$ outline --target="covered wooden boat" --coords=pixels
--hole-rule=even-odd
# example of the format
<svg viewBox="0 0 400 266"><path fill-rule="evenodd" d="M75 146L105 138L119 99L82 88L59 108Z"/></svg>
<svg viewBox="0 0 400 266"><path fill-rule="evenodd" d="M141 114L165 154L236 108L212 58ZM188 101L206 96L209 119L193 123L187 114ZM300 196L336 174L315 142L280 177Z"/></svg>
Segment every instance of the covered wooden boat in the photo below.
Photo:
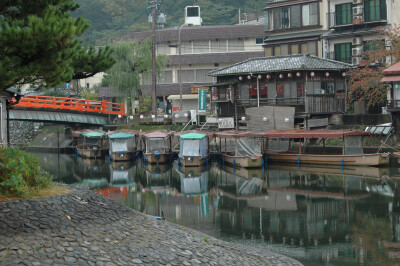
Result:
<svg viewBox="0 0 400 266"><path fill-rule="evenodd" d="M172 154L172 137L174 133L173 131L167 131L157 130L159 131L154 131L142 133L142 138L144 147L143 148L143 153L144 159L146 163L163 163L170 162Z"/></svg>
<svg viewBox="0 0 400 266"><path fill-rule="evenodd" d="M263 163L263 156L261 152L261 138L263 134L254 132L244 131L231 130L229 131L218 132L214 135L219 138L219 144L221 156L223 161L236 167L261 167Z"/></svg>
<svg viewBox="0 0 400 266"><path fill-rule="evenodd" d="M369 132L349 130L273 130L265 133L267 140L267 149L265 153L268 160L277 162L286 163L318 164L327 165L357 165L374 166L385 165L389 163L389 154L385 153L379 153L363 154L362 137L370 135ZM303 153L302 142L306 139L322 139L323 142L322 153ZM341 153L335 154L330 153L328 154L325 153L325 138L337 138L343 140ZM292 151L293 140L297 141L298 145L298 151Z"/></svg>
<svg viewBox="0 0 400 266"><path fill-rule="evenodd" d="M80 134L81 138L78 140L78 144L76 146L76 151L77 155L82 157L85 158L100 158L104 156L104 137L106 134L106 132L99 130L87 130L80 132Z"/></svg>
<svg viewBox="0 0 400 266"><path fill-rule="evenodd" d="M107 133L109 141L109 156L111 160L116 161L125 161L132 160L136 158L137 150L137 132L133 131L114 131Z"/></svg>
<svg viewBox="0 0 400 266"><path fill-rule="evenodd" d="M176 135L179 139L179 145L180 149L179 154L179 163L183 166L200 166L206 163L209 158L210 154L209 145L210 141L214 138L214 132L196 131L184 132L186 131L178 133Z"/></svg>

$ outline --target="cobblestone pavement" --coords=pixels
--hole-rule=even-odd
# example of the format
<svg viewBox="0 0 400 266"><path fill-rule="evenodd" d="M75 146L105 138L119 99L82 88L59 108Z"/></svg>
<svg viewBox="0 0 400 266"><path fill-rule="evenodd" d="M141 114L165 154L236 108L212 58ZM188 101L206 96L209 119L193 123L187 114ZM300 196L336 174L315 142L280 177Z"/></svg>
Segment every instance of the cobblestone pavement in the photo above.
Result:
<svg viewBox="0 0 400 266"><path fill-rule="evenodd" d="M164 221L159 221L122 205L92 191L73 188L71 193L54 197L40 199L12 201L0 203L0 265L130 265L139 264L162 265L195 265L200 264L213 265L302 265L297 261L285 256L263 250L246 247L222 241L198 232Z"/></svg>

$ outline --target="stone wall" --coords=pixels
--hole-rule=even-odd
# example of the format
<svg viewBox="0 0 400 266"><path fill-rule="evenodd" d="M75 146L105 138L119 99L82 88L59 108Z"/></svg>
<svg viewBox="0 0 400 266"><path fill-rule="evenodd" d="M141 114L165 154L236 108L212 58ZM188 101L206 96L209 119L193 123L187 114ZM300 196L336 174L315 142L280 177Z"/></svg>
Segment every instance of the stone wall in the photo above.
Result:
<svg viewBox="0 0 400 266"><path fill-rule="evenodd" d="M18 121L10 121L10 142L12 147L25 145L27 143L33 140L34 137L38 134L39 130L43 127L43 123L38 122Z"/></svg>

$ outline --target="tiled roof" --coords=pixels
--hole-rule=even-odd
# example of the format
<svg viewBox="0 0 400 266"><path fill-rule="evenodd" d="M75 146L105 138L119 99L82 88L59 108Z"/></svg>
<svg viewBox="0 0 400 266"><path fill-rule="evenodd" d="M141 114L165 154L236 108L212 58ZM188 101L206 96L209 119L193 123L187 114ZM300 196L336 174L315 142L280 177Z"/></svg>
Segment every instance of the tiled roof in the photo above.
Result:
<svg viewBox="0 0 400 266"><path fill-rule="evenodd" d="M226 39L249 38L262 38L265 36L264 29L264 25L227 25L223 26L186 26L181 29L181 41L188 41L219 39ZM155 38L158 43L174 42L178 42L179 27L172 28L160 29L156 31ZM127 40L132 39L136 39L141 41L151 36L152 32L150 31L145 31L143 32L135 32L114 38L113 41Z"/></svg>
<svg viewBox="0 0 400 266"><path fill-rule="evenodd" d="M245 61L212 71L208 74L211 76L223 76L241 74L249 74L284 71L307 70L325 70L338 71L352 68L353 65L337 61L321 58L307 54L303 54L301 55L273 56L269 57L255 58L249 59Z"/></svg>
<svg viewBox="0 0 400 266"><path fill-rule="evenodd" d="M319 37L327 31L325 30L321 31L312 31L296 33L291 34L279 35L270 36L265 39L264 42L265 43L276 41L286 40L293 39L306 38L315 37Z"/></svg>
<svg viewBox="0 0 400 266"><path fill-rule="evenodd" d="M343 28L333 29L326 32L322 35L322 37L329 38L338 37L336 36L354 35L356 36L366 34L373 34L379 32L379 30L374 26L362 25L364 26L358 27L353 27Z"/></svg>

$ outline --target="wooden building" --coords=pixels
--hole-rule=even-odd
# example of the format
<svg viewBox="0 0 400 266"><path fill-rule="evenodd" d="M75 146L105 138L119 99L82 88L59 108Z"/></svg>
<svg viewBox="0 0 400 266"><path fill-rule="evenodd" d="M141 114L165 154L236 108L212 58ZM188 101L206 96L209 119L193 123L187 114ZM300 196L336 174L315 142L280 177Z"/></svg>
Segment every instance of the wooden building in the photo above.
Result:
<svg viewBox="0 0 400 266"><path fill-rule="evenodd" d="M286 106L295 107L295 127L322 127L327 125L329 116L335 113L341 113L346 111L346 101L347 87L346 72L353 66L346 63L321 58L308 54L277 56L254 58L210 72L211 76L217 77L217 82L211 89L211 99L218 117L241 117L245 115L245 109L249 107L272 106Z"/></svg>

